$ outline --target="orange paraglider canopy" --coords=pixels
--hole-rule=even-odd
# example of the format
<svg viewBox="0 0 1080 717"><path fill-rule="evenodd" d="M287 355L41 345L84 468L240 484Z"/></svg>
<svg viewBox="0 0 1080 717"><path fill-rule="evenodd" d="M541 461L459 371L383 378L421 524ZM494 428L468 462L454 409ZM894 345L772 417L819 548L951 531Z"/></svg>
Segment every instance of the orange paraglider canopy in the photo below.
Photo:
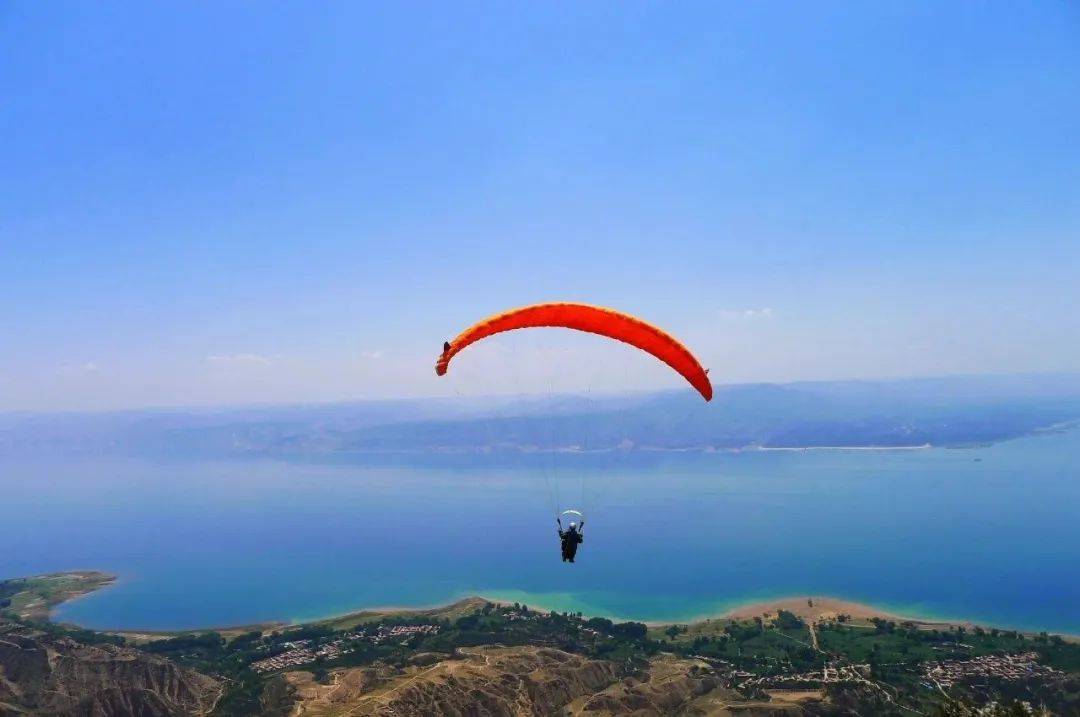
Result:
<svg viewBox="0 0 1080 717"><path fill-rule="evenodd" d="M489 317L470 327L446 344L436 366L436 373L441 376L445 374L453 357L468 346L494 334L525 328L548 327L561 327L595 334L618 340L645 351L665 363L685 378L708 402L714 394L707 372L685 346L661 329L633 316L612 309L576 303L545 303L515 309Z"/></svg>

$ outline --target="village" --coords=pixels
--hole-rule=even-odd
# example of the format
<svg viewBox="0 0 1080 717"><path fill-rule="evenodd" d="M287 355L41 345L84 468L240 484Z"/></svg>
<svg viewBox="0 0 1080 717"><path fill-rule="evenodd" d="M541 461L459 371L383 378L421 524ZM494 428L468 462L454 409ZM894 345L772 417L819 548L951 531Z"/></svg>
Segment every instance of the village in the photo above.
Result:
<svg viewBox="0 0 1080 717"><path fill-rule="evenodd" d="M927 663L925 667L925 676L933 683L940 688L948 689L958 682L971 682L978 679L996 679L1010 681L1039 677L1049 677L1060 673L1052 668L1038 663L1038 655L1034 651L1019 654L978 656L970 659Z"/></svg>
<svg viewBox="0 0 1080 717"><path fill-rule="evenodd" d="M829 683L867 683L870 673L870 666L866 664L826 666L820 671L761 676L751 672L741 671L733 671L730 675L737 680L736 684L739 689L749 690L754 688L775 689L816 688Z"/></svg>
<svg viewBox="0 0 1080 717"><path fill-rule="evenodd" d="M378 626L375 630L370 632L366 629L353 631L324 644L315 645L312 639L285 642L286 651L251 664L251 669L260 674L292 668L312 663L320 659L324 661L334 661L353 649L349 644L359 641L367 641L375 645L408 639L415 636L437 634L441 628L436 625L425 624L421 625L410 625Z"/></svg>

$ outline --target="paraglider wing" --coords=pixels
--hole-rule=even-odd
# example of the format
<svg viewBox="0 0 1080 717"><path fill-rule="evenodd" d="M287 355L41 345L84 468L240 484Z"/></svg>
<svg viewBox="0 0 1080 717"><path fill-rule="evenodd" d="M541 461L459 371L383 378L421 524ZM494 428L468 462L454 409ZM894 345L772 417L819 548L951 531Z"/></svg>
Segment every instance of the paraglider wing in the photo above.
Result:
<svg viewBox="0 0 1080 717"><path fill-rule="evenodd" d="M546 303L516 309L487 318L462 332L446 346L436 365L436 373L441 376L447 372L450 363L456 354L472 344L494 334L525 328L548 327L561 327L595 334L618 340L645 351L665 363L685 378L708 402L714 394L707 372L685 346L661 329L633 316L611 309L576 303Z"/></svg>

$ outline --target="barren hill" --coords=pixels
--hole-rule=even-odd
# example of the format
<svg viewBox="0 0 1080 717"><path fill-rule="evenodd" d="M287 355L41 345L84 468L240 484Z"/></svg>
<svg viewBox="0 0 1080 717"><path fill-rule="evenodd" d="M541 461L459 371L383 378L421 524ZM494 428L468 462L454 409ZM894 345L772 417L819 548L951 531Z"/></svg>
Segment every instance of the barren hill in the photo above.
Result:
<svg viewBox="0 0 1080 717"><path fill-rule="evenodd" d="M133 649L109 644L89 645L64 637L53 637L41 632L9 623L0 623L0 715L38 714L77 715L88 717L108 717L114 715L139 715L143 717L208 714L222 694L223 686L217 680Z"/></svg>
<svg viewBox="0 0 1080 717"><path fill-rule="evenodd" d="M276 678L267 688L267 709L292 701L291 714L312 717L329 717L343 715L482 715L499 716L550 715L689 715L751 715L802 714L797 704L781 702L748 702L736 692L724 688L703 662L660 655L638 670L608 660L596 660L555 649L532 646L507 647L487 646L459 650L457 656L428 656L398 670L387 666L350 668L333 672L320 684L310 672L290 672Z"/></svg>

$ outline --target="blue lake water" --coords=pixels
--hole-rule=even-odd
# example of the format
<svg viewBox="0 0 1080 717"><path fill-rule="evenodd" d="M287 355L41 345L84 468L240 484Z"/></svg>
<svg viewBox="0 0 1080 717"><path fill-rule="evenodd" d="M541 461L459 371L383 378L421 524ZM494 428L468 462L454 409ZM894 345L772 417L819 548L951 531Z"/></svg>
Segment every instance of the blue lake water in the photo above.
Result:
<svg viewBox="0 0 1080 717"><path fill-rule="evenodd" d="M370 606L440 604L471 593L510 598L532 605L644 620L681 619L713 613L745 601L789 595L832 595L928 617L961 617L1003 626L1080 633L1080 432L1038 436L982 448L903 451L834 451L473 457L416 463L239 461L214 463L117 460L0 463L0 577L91 567L120 575L118 585L63 606L58 617L93 628L175 629L321 617ZM576 565L561 564L551 515L556 488L564 507L583 507L587 513L586 539Z"/></svg>

